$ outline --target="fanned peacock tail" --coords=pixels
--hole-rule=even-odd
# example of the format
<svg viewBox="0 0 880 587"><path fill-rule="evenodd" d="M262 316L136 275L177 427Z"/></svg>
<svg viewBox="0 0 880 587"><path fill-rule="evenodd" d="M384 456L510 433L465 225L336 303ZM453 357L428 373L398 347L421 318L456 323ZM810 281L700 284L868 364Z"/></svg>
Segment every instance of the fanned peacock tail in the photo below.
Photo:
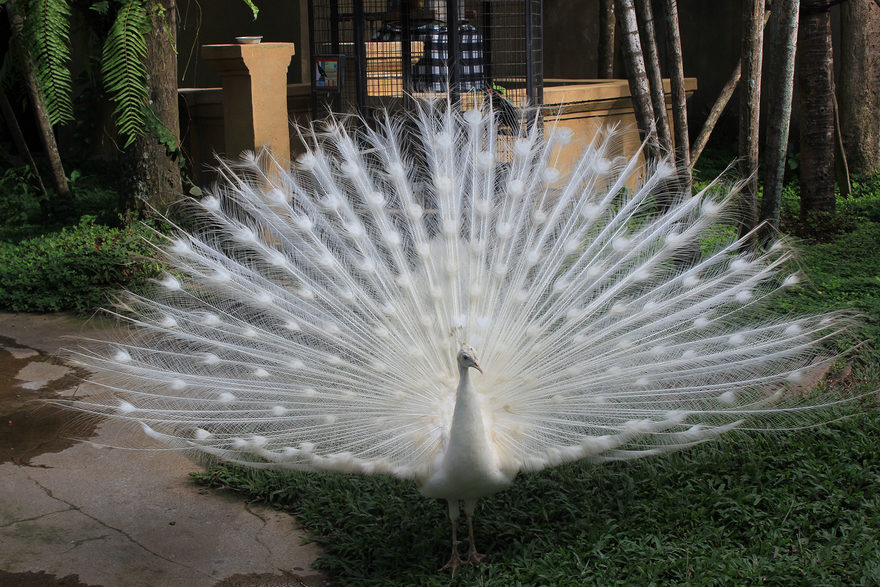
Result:
<svg viewBox="0 0 880 587"><path fill-rule="evenodd" d="M791 270L792 253L783 241L754 254L736 238L701 257L694 248L706 234L723 234L737 190L712 187L692 197L668 192L675 173L667 162L649 169L615 155L616 135L597 138L566 173L558 155L573 136L568 129L524 125L521 137L500 136L490 110L460 110L441 104L424 104L412 118L381 118L372 128L330 120L289 172L264 173L255 157L236 167L222 167L220 185L194 206L198 229L170 236L161 253L170 268L149 298L128 294L124 316L134 327L129 338L97 351L80 351L80 360L96 372L108 395L77 402L74 407L140 423L149 434L176 446L255 466L386 474L423 481L433 472L449 434L457 384L456 351L463 342L476 347L484 374L474 378L491 442L505 471L532 471L575 459L624 459L685 447L738 427L775 428L778 419L808 412L816 407L788 389L823 358L823 343L844 328L844 315L770 316L765 309L767 298L800 279Z"/></svg>

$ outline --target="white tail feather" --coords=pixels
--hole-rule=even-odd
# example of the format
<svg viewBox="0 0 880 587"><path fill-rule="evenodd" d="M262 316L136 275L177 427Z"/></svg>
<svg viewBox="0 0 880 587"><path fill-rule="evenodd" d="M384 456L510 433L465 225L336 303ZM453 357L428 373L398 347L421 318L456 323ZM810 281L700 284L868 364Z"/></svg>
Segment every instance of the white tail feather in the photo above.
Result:
<svg viewBox="0 0 880 587"><path fill-rule="evenodd" d="M222 167L222 183L196 207L200 229L174 236L162 252L170 268L150 297L129 296L134 335L102 352L83 351L80 356L115 399L74 402L76 408L140 422L149 434L173 445L256 466L393 475L425 481L441 467L456 403L456 352L464 341L476 347L484 375L473 378L491 451L507 476L579 459L627 459L690 446L754 421L797 412L796 399L783 393L802 370L822 359L821 344L842 330L842 316L765 317L760 308L765 298L798 281L786 271L791 254L785 245L745 254L741 238L697 259L693 250L701 235L728 223L735 190L720 196L717 186L690 197L676 196L661 214L657 194L667 196L672 167L665 161L644 175L636 160L614 157L614 134L588 145L566 178L560 170L555 148L571 139L566 129L551 129L548 139L537 124L515 139L499 136L492 112L425 105L406 122L386 115L375 130L351 130L332 120L290 172L266 175L252 157L239 168Z"/></svg>

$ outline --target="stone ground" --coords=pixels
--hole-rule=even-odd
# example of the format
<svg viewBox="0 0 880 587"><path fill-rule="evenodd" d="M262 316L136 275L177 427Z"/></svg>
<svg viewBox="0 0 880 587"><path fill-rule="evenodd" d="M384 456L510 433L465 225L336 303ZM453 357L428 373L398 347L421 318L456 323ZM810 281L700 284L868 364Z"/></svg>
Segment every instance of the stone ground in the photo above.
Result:
<svg viewBox="0 0 880 587"><path fill-rule="evenodd" d="M88 321L68 316L0 313L0 500L0 586L209 586L328 586L327 578L310 567L320 550L313 544L303 544L304 535L290 515L247 503L222 491L202 488L191 482L188 475L200 467L177 452L157 450L128 450L117 448L130 431L116 422L85 417L45 405L38 400L60 396L88 396L90 384L82 382L87 373L58 355L62 347L76 347L75 337L101 337L111 327L98 319Z"/></svg>

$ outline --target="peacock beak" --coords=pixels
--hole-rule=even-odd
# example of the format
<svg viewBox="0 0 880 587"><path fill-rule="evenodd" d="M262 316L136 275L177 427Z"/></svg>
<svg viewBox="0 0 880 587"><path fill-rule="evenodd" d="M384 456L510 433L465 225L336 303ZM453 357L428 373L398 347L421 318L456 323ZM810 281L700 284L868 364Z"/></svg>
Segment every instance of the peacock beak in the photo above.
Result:
<svg viewBox="0 0 880 587"><path fill-rule="evenodd" d="M483 371L481 367L475 362L474 362L472 366L482 374L483 374Z"/></svg>

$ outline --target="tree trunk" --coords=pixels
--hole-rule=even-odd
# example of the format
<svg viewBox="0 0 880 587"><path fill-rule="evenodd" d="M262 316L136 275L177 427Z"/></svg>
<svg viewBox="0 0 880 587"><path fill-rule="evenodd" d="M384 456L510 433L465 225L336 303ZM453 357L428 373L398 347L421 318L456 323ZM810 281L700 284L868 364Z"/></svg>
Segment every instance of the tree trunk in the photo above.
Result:
<svg viewBox="0 0 880 587"><path fill-rule="evenodd" d="M179 155L179 120L177 86L177 57L175 51L177 32L176 0L161 0L150 6L152 29L147 35L147 86L149 90L150 107L154 115L148 115L148 131L138 137L125 153L126 165L129 171L130 195L133 199L125 203L139 211L147 205L163 213L174 202L182 197L181 169L176 159Z"/></svg>
<svg viewBox="0 0 880 587"><path fill-rule="evenodd" d="M840 194L847 197L851 195L852 189L849 170L842 133L840 115L840 110L838 105L837 96L838 91L835 84L832 88L832 93L834 120L834 129L835 143L834 147L835 163L835 180Z"/></svg>
<svg viewBox="0 0 880 587"><path fill-rule="evenodd" d="M654 21L650 0L636 0L637 19L649 82L652 105L655 118L659 144L664 152L672 152L672 143L668 119L666 110L665 95L659 59Z"/></svg>
<svg viewBox="0 0 880 587"><path fill-rule="evenodd" d="M834 183L834 125L833 102L833 56L831 38L830 2L826 0L802 0L798 38L797 64L800 112L801 158L800 164L801 204L801 218L805 221L811 214L833 212L835 208Z"/></svg>
<svg viewBox="0 0 880 587"><path fill-rule="evenodd" d="M44 184L38 168L21 129L12 106L9 101L4 89L0 85L0 111L12 138L17 150L22 157L26 159L33 171L41 192L40 207L44 214L47 214L45 203L48 197L48 193Z"/></svg>
<svg viewBox="0 0 880 587"><path fill-rule="evenodd" d="M768 74L765 79L767 97L765 175L763 195L761 205L761 220L767 222L768 228L762 232L762 240L767 241L779 224L780 205L788 142L792 100L800 0L775 0L771 20L767 70Z"/></svg>
<svg viewBox="0 0 880 587"><path fill-rule="evenodd" d="M759 135L760 109L760 95L762 60L764 11L764 0L747 0L743 6L742 75L740 87L739 152L739 172L746 182L740 194L740 236L744 235L753 229L757 223Z"/></svg>
<svg viewBox="0 0 880 587"><path fill-rule="evenodd" d="M617 15L624 49L624 56L628 77L629 86L634 108L636 119L642 138L646 142L645 157L649 160L656 160L659 156L659 150L656 137L655 118L650 96L650 89L640 42L635 11L632 0L615 0L615 11Z"/></svg>
<svg viewBox="0 0 880 587"><path fill-rule="evenodd" d="M842 133L850 172L864 174L880 171L880 6L873 0L849 0L841 5L840 77L838 86Z"/></svg>
<svg viewBox="0 0 880 587"><path fill-rule="evenodd" d="M615 33L615 19L614 0L600 0L598 54L599 58L598 73L598 77L604 79L612 79L614 75Z"/></svg>
<svg viewBox="0 0 880 587"><path fill-rule="evenodd" d="M62 216L71 212L74 205L73 197L69 187L52 127L44 102L40 93L37 80L27 51L22 36L23 17L19 13L18 7L13 0L7 0L6 7L11 29L11 41L16 47L16 52L20 57L18 64L22 74L39 133L49 164L53 185L58 195L58 199L54 204L55 212ZM35 174L39 174L39 170L34 169Z"/></svg>
<svg viewBox="0 0 880 587"><path fill-rule="evenodd" d="M686 193L690 193L692 180L690 166L688 124L682 53L677 5L677 0L666 0L665 7L665 14L670 72L670 78L676 159L676 164L680 178Z"/></svg>

